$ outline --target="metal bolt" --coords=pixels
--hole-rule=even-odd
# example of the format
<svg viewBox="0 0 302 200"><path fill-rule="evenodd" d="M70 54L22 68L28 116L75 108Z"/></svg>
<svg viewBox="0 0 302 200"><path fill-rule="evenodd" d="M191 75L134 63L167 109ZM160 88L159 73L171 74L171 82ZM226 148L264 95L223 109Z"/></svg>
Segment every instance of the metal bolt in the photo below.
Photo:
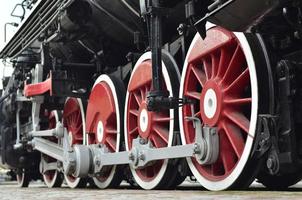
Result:
<svg viewBox="0 0 302 200"><path fill-rule="evenodd" d="M129 153L129 157L128 155L129 160L134 161L135 158L133 153Z"/></svg>
<svg viewBox="0 0 302 200"><path fill-rule="evenodd" d="M62 163L58 161L57 162L57 167L60 168L62 167Z"/></svg>
<svg viewBox="0 0 302 200"><path fill-rule="evenodd" d="M141 153L139 157L140 160L144 161L145 159L145 155Z"/></svg>
<svg viewBox="0 0 302 200"><path fill-rule="evenodd" d="M145 139L141 138L140 139L139 141L141 145L143 145L147 143Z"/></svg>
<svg viewBox="0 0 302 200"><path fill-rule="evenodd" d="M268 158L266 164L268 169L273 169L275 165L275 163L273 159L274 158Z"/></svg>
<svg viewBox="0 0 302 200"><path fill-rule="evenodd" d="M98 168L101 164L102 163L98 160L95 161L96 166L98 166Z"/></svg>
<svg viewBox="0 0 302 200"><path fill-rule="evenodd" d="M198 144L194 144L194 153L196 154L200 154L201 152L201 150Z"/></svg>
<svg viewBox="0 0 302 200"><path fill-rule="evenodd" d="M184 24L180 24L177 29L177 30L179 34L179 35L183 35L186 28L186 25Z"/></svg>

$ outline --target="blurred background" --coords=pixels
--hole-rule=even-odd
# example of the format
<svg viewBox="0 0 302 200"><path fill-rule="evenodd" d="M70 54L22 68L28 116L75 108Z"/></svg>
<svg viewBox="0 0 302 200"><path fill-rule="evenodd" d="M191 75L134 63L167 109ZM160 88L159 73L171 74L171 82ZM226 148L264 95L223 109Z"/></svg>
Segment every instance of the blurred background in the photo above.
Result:
<svg viewBox="0 0 302 200"><path fill-rule="evenodd" d="M19 27L16 27L21 25L21 18L19 17L15 17L11 16L12 14L16 16L20 16L23 14L23 10L21 6L15 6L19 3L22 3L23 0L0 0L0 51L10 39L17 30L18 28ZM4 76L9 76L12 72L11 63L7 60L0 60L0 79L2 80ZM2 89L2 81L0 81L0 89ZM26 15L28 15L30 11L27 11ZM6 43L5 40L5 36L6 38Z"/></svg>

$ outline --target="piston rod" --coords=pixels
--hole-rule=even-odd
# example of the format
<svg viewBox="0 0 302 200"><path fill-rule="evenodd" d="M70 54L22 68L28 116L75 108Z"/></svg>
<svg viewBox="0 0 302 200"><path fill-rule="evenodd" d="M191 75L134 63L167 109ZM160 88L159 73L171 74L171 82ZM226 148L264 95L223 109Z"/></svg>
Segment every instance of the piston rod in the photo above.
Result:
<svg viewBox="0 0 302 200"><path fill-rule="evenodd" d="M59 161L63 162L64 160L64 151L63 147L62 147L55 143L49 141L49 140L41 138L36 137L32 140L32 144L35 149L49 156L58 160Z"/></svg>

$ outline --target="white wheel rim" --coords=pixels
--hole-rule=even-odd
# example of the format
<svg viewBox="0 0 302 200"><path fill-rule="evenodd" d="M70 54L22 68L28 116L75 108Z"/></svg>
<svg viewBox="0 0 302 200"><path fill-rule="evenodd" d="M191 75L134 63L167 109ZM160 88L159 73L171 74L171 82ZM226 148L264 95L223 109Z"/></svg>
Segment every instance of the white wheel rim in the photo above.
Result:
<svg viewBox="0 0 302 200"><path fill-rule="evenodd" d="M17 174L17 178L18 186L22 186L25 178L25 175L23 171L22 174Z"/></svg>
<svg viewBox="0 0 302 200"><path fill-rule="evenodd" d="M76 178L73 180L71 180L69 176L64 175L66 183L70 188L74 188L78 187L79 184L81 180L81 178Z"/></svg>
<svg viewBox="0 0 302 200"><path fill-rule="evenodd" d="M58 171L56 170L55 169L54 174L51 180L49 180L48 175L44 174L43 175L43 179L45 183L48 188L52 188L55 184L56 181L58 177Z"/></svg>

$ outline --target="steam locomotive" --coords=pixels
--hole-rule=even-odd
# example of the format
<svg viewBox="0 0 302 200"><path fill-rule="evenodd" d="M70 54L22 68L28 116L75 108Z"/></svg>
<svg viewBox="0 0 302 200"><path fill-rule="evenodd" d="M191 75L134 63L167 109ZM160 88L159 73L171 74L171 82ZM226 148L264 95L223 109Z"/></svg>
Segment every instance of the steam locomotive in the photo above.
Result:
<svg viewBox="0 0 302 200"><path fill-rule="evenodd" d="M23 0L18 6L31 11L27 17L21 16L22 21L16 32L0 52L0 58L13 63L13 74L7 79L3 79L4 86L0 100L0 164L15 171L20 187L26 187L31 180L42 178L48 187L59 187L64 180L70 188L93 186L101 188L118 187L123 180L145 189L173 189L189 177L194 178L208 190L245 189L256 179L268 188L279 189L289 187L302 179L302 138L299 134L302 128L302 68L301 52L302 24L302 0L56 0Z"/></svg>

